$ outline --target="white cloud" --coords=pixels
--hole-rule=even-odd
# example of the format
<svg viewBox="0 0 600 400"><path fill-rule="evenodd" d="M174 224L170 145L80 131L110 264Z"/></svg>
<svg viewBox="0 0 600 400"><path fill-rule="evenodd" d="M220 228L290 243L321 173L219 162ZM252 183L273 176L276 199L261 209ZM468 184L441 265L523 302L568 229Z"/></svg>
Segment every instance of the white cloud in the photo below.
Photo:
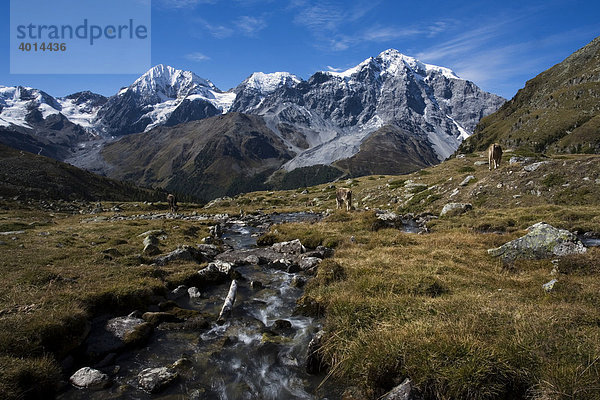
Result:
<svg viewBox="0 0 600 400"><path fill-rule="evenodd" d="M250 36L254 36L258 32L266 27L266 23L263 18L248 16L242 16L235 21L236 27L244 34Z"/></svg>
<svg viewBox="0 0 600 400"><path fill-rule="evenodd" d="M335 72L340 72L344 70L341 68L337 68L327 65L327 67L328 71Z"/></svg>
<svg viewBox="0 0 600 400"><path fill-rule="evenodd" d="M210 60L211 58L200 52L193 52L188 54L187 55L186 53L185 58L192 61L199 62Z"/></svg>
<svg viewBox="0 0 600 400"><path fill-rule="evenodd" d="M227 38L231 36L235 33L234 29L228 26L217 24L210 23L202 18L197 18L196 21L202 29L206 31L211 35L216 38L221 39Z"/></svg>
<svg viewBox="0 0 600 400"><path fill-rule="evenodd" d="M334 3L326 0L315 2L304 0L295 0L294 6L298 11L293 23L308 29L315 39L315 45L334 51L342 51L361 43L370 42L382 43L415 36L433 37L449 29L454 23L449 20L437 21L428 26L414 25L404 27L376 25L365 28L363 20L373 9L379 5L380 1L363 1L350 5L346 3Z"/></svg>

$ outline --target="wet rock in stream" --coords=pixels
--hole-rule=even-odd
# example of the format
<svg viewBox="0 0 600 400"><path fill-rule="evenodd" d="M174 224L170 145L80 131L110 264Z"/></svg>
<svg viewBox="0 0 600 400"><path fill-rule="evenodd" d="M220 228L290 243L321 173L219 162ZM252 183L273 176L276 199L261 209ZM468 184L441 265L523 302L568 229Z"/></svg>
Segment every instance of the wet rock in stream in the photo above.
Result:
<svg viewBox="0 0 600 400"><path fill-rule="evenodd" d="M141 371L138 375L138 383L141 389L150 393L157 393L163 389L178 378L178 373L171 368L165 367L161 367L159 368L148 368Z"/></svg>
<svg viewBox="0 0 600 400"><path fill-rule="evenodd" d="M152 332L152 325L144 320L130 314L128 316L113 318L107 321L104 319L99 319L93 323L92 332L86 341L86 351L87 355L93 358L98 358L112 352L117 352L123 350L126 346L139 344L148 339Z"/></svg>

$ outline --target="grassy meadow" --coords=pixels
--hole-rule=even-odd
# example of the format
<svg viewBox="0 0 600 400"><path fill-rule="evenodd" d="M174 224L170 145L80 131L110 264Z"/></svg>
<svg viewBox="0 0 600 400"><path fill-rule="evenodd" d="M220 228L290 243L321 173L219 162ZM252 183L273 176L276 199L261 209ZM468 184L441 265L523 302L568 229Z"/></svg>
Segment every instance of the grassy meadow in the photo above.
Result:
<svg viewBox="0 0 600 400"><path fill-rule="evenodd" d="M588 155L550 157L531 155L542 164L529 173L521 165L504 163L499 170L489 171L482 154L470 154L406 176L368 176L335 183L353 189L354 212L335 211L335 189L330 183L304 189L270 192L255 192L215 201L205 206L181 204L180 213L219 213L305 211L332 211L319 224L288 224L276 226L260 240L264 243L299 238L306 247L331 246L337 250L334 257L323 262L316 277L309 282L302 303L318 304L326 333L323 354L330 367L328 378L353 388L348 398L378 398L408 376L425 399L600 399L600 248L591 248L585 255L565 257L555 265L550 260L520 261L508 269L486 251L524 234L527 227L541 220L572 231L600 233L600 157ZM21 231L25 233L0 236L0 394L9 399L38 397L53 388L60 376L60 361L83 340L93 316L108 312L125 314L134 309L142 309L156 297L190 279L201 266L181 261L162 267L150 266L152 260L142 256L142 232L155 229L164 231L159 247L164 253L184 244L194 245L207 235L211 221L187 221L176 219L111 221L110 216L166 212L166 204L102 203L107 210L117 205L121 211L108 211L93 215L53 211L4 199L0 201L0 232ZM411 234L380 226L373 211L378 208L403 213L438 215L447 202L469 202L474 209L460 216L430 219L427 234ZM554 278L559 280L553 292L545 293L541 285Z"/></svg>

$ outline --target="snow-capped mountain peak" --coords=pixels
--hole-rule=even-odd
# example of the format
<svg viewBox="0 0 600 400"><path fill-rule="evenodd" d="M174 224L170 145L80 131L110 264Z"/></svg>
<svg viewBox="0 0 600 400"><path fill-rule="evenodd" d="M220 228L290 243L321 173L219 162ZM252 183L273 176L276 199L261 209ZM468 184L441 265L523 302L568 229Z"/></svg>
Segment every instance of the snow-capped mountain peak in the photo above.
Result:
<svg viewBox="0 0 600 400"><path fill-rule="evenodd" d="M396 70L399 66L404 65L416 72L425 75L431 72L434 72L442 75L450 79L460 79L451 69L434 65L424 63L414 57L408 56L394 49L388 49L378 55L375 60L380 63L383 69L388 70Z"/></svg>
<svg viewBox="0 0 600 400"><path fill-rule="evenodd" d="M213 83L208 80L202 78L190 71L179 70L163 64L160 64L153 67L134 82L128 89L138 94L143 95L161 94L169 98L179 98L184 97L190 94L203 94L209 91L215 91L220 92ZM124 93L125 91L119 92Z"/></svg>
<svg viewBox="0 0 600 400"><path fill-rule="evenodd" d="M6 126L15 125L29 128L30 124L27 121L27 117L31 114L32 110L37 110L41 113L41 117L45 119L50 115L57 114L61 111L61 105L51 96L40 90L28 87L18 86L12 87L0 86L0 126Z"/></svg>
<svg viewBox="0 0 600 400"><path fill-rule="evenodd" d="M273 92L281 86L292 86L302 81L302 79L295 75L287 72L277 72L271 73L255 72L241 84L247 87L252 88L264 94L268 94Z"/></svg>
<svg viewBox="0 0 600 400"><path fill-rule="evenodd" d="M367 67L372 67L378 70L381 75L395 75L406 68L422 76L426 76L431 73L441 74L449 79L460 79L451 69L434 65L424 63L413 57L404 54L395 49L389 49L382 52L376 57L372 57L368 58L356 66L340 72L328 71L323 71L324 73L346 79L358 73Z"/></svg>
<svg viewBox="0 0 600 400"><path fill-rule="evenodd" d="M148 130L158 125L171 125L212 116L227 112L235 99L236 94L232 92L223 92L207 79L202 78L190 71L179 70L167 65L159 64L149 70L128 87L120 90L117 95L111 97L99 111L97 115L98 128L107 135L120 135Z"/></svg>

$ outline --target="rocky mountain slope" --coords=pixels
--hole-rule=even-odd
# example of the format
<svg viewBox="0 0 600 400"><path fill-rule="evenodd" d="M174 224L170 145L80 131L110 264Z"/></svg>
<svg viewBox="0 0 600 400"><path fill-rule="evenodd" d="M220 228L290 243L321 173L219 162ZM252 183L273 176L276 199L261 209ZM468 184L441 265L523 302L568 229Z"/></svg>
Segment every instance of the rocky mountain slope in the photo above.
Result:
<svg viewBox="0 0 600 400"><path fill-rule="evenodd" d="M202 200L207 200L220 196L263 188L266 178L293 156L281 139L268 128L260 117L233 112L223 115L171 127L157 127L148 132L127 136L105 147L101 154L112 167L108 172L109 176L143 185L153 185L191 195Z"/></svg>
<svg viewBox="0 0 600 400"><path fill-rule="evenodd" d="M108 99L107 103L99 110L96 122L98 131L108 135L122 135L146 131L160 125L172 126L184 122L201 119L224 113L228 111L235 97L235 93L221 91L211 82L188 71L177 70L169 66L157 65L143 75L127 88L123 88L115 95Z"/></svg>
<svg viewBox="0 0 600 400"><path fill-rule="evenodd" d="M264 117L269 127L278 133L299 154L285 166L286 170L319 164L329 164L359 153L361 142L384 125L394 125L426 140L426 145L435 151L439 162L450 155L463 139L469 136L480 118L494 111L505 102L501 97L483 91L471 82L461 79L447 68L429 65L390 49L343 72L317 72L308 80L292 85L283 85L257 105L246 100L243 92L238 95L231 110L260 115Z"/></svg>
<svg viewBox="0 0 600 400"><path fill-rule="evenodd" d="M134 200L163 200L166 195L152 190L142 189L80 169L44 156L35 155L25 151L16 150L0 143L0 192L4 199L15 198L21 201L30 200L84 200L88 201L109 200L117 201Z"/></svg>
<svg viewBox="0 0 600 400"><path fill-rule="evenodd" d="M8 87L0 86L0 142L15 148L61 160L68 155L73 147L82 141L89 140L93 137L93 133L85 127L87 123L79 123L86 119L80 107L87 110L83 96L79 96L57 99L40 90L21 86L15 87ZM103 100L95 98L96 104ZM92 115L94 111L90 110L88 115Z"/></svg>
<svg viewBox="0 0 600 400"><path fill-rule="evenodd" d="M495 113L483 119L472 136L462 145L460 151L482 150L493 142L500 142L504 147L523 148L539 152L583 152L596 153L600 152L600 36L560 63L545 71L529 81L515 96Z"/></svg>

